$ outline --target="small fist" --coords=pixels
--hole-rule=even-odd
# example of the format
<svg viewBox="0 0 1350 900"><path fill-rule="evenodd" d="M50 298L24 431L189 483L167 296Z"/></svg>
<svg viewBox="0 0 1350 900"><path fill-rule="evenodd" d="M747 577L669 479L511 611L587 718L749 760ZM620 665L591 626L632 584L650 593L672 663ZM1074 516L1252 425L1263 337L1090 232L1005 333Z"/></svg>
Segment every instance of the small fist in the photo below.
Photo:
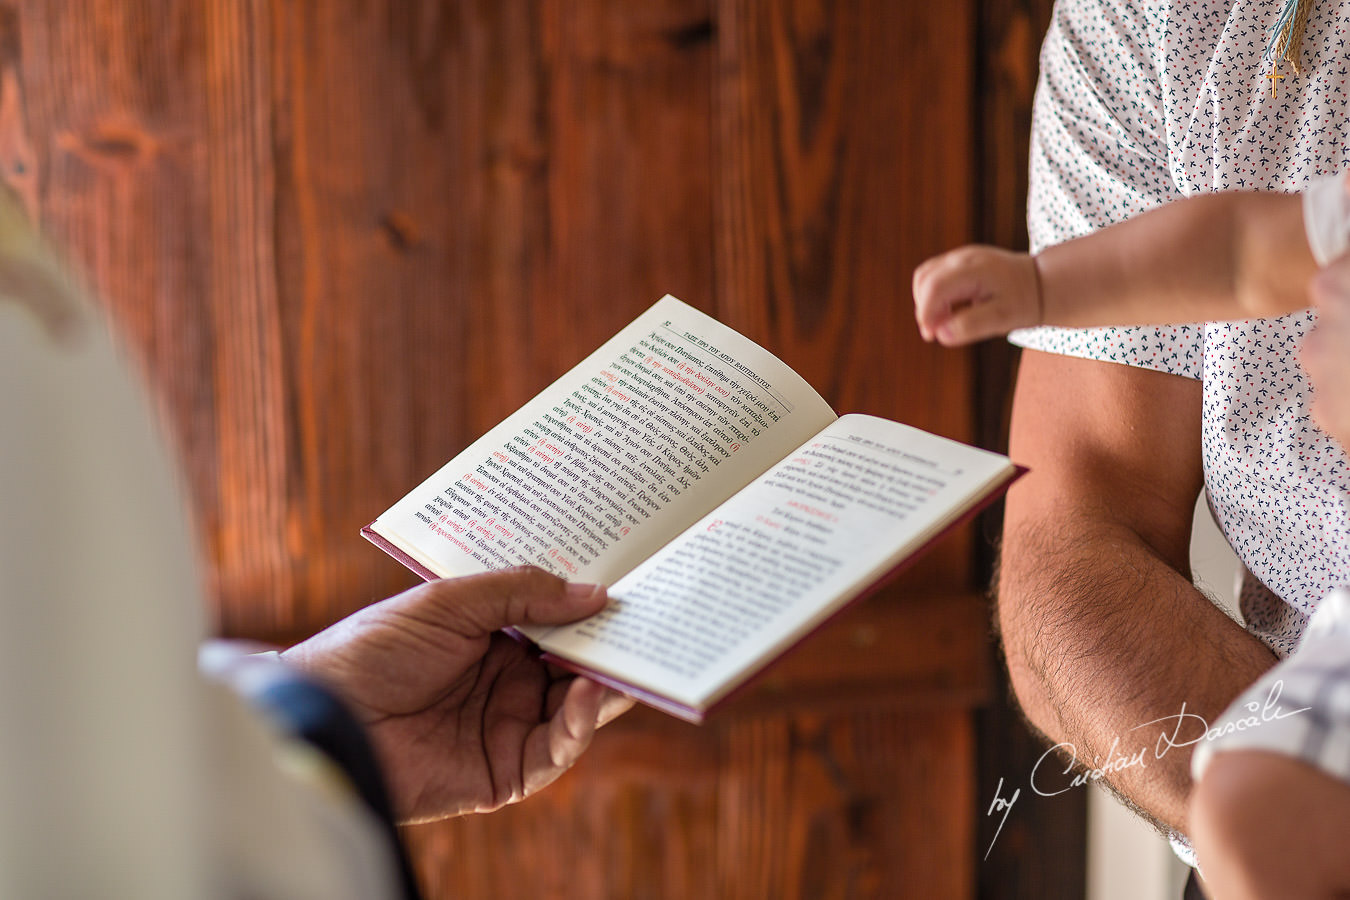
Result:
<svg viewBox="0 0 1350 900"><path fill-rule="evenodd" d="M1043 307L1036 265L1032 256L987 246L968 245L929 259L916 269L913 279L916 321L923 340L936 341L945 346L956 346L1004 334L1014 329L1042 324Z"/></svg>

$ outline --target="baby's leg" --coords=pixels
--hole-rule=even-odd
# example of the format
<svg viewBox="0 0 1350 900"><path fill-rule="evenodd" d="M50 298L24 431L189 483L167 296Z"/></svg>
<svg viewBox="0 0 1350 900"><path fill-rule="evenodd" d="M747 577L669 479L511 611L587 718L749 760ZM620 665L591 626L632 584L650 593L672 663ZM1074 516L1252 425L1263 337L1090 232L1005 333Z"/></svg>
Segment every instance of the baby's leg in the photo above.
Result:
<svg viewBox="0 0 1350 900"><path fill-rule="evenodd" d="M1195 749L1191 765L1196 784L1191 797L1189 832L1209 893L1217 898L1350 898L1350 590L1340 588L1327 595L1312 615L1295 654L1270 669L1229 706Z"/></svg>
<svg viewBox="0 0 1350 900"><path fill-rule="evenodd" d="M1192 793L1189 827L1209 895L1224 900L1243 898L1318 898L1350 897L1350 784L1290 756L1263 750L1237 750L1215 754Z"/></svg>

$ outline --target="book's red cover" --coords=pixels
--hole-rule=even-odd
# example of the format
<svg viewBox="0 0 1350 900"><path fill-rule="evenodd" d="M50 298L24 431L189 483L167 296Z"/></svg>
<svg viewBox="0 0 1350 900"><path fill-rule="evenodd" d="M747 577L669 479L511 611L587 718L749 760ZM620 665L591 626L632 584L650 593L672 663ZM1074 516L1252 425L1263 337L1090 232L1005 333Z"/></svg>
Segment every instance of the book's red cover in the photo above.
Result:
<svg viewBox="0 0 1350 900"><path fill-rule="evenodd" d="M661 711L694 724L701 724L709 714L740 694L773 664L825 626L846 609L887 586L952 531L964 525L999 499L1015 481L1030 470L1015 464L1010 473L960 516L854 597L833 611L826 618L785 647L774 657L706 708L693 707L548 652L541 652L542 659L567 671L586 677ZM361 529L361 535L425 580L435 580L439 577L367 525ZM514 628L506 628L506 632L516 639L534 646L533 642Z"/></svg>
<svg viewBox="0 0 1350 900"><path fill-rule="evenodd" d="M362 528L360 533L366 539L377 546L420 577L427 581L437 580L441 577L437 575L406 553L402 549L374 531L371 524Z"/></svg>

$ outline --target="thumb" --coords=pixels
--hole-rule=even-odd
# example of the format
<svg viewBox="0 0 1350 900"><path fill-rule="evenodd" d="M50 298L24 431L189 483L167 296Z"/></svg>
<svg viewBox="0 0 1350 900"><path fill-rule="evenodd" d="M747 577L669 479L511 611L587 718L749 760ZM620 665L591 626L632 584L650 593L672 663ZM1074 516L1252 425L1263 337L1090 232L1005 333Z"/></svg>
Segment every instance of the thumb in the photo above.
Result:
<svg viewBox="0 0 1350 900"><path fill-rule="evenodd" d="M429 625L448 629L467 637L477 637L490 634L508 626L566 624L599 612L607 605L608 598L604 586L595 584L571 584L538 568L523 567L431 582L400 595L400 609Z"/></svg>

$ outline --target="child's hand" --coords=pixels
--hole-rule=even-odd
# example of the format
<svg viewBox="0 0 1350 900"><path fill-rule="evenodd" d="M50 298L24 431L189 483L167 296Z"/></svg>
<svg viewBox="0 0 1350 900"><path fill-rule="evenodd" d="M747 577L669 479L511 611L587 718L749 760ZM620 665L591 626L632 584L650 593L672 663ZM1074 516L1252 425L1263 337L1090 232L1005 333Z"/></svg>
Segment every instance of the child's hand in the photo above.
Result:
<svg viewBox="0 0 1350 900"><path fill-rule="evenodd" d="M929 341L935 340L946 346L953 346L1003 334L1016 328L1040 325L1044 316L1036 265L1031 255L971 244L927 260L915 270L913 281L916 320L922 337Z"/></svg>
<svg viewBox="0 0 1350 900"><path fill-rule="evenodd" d="M1316 328L1305 338L1301 351L1301 363L1311 379L1314 393L1313 415L1318 425L1345 448L1350 451L1350 256L1344 256L1322 270L1311 282L1310 291L1318 316Z"/></svg>

